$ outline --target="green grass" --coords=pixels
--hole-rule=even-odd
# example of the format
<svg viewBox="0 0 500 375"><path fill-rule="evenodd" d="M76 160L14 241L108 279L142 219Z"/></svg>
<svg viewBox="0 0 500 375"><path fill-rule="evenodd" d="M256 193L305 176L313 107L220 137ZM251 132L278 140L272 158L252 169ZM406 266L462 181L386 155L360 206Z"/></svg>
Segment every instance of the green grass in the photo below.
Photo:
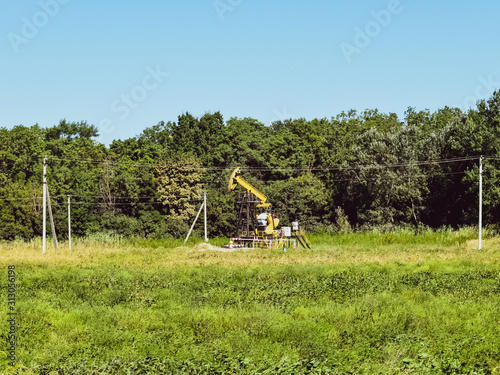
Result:
<svg viewBox="0 0 500 375"><path fill-rule="evenodd" d="M123 240L117 242L77 241L71 251L62 245L57 254L51 249L43 256L38 242L0 244L1 300L6 301L7 264L16 264L17 277L18 343L17 354L20 360L17 369L9 368L7 359L0 352L0 370L6 373L65 374L125 374L129 373L226 374L495 374L500 373L500 254L499 239L492 236L484 241L484 251L477 251L474 230L430 232L416 236L410 232L386 234L359 234L311 237L314 250L251 250L228 253L215 251L195 240L184 248L181 243L165 241ZM7 330L5 302L1 310L0 333ZM219 238L213 244L225 242Z"/></svg>
<svg viewBox="0 0 500 375"><path fill-rule="evenodd" d="M464 245L467 241L479 238L478 237L477 229L468 227L456 231L449 228L446 228L437 230L425 229L416 234L414 230L406 229L383 233L375 232L358 233L340 234L332 236L327 234L310 236L315 243L319 243L323 245L357 245L362 244L363 246L370 247L395 244L400 245L439 245L443 246L458 245ZM494 235L491 231L485 230L483 234L483 238L489 238Z"/></svg>

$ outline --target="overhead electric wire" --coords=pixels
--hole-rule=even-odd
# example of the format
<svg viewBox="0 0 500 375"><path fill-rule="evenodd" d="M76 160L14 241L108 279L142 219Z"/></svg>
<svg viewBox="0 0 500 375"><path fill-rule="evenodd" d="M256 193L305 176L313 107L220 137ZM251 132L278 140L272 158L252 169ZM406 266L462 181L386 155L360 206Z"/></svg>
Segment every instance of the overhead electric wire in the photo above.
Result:
<svg viewBox="0 0 500 375"><path fill-rule="evenodd" d="M78 159L65 159L54 157L48 157L48 161L52 160L79 163L83 163L99 165L99 164L108 165L113 165L136 166L155 166L155 163L145 163L123 162L119 162L108 160L100 160Z"/></svg>
<svg viewBox="0 0 500 375"><path fill-rule="evenodd" d="M158 200L161 198L156 196L140 197L129 197L113 196L109 197L95 196L84 196L74 195L70 194L70 197L87 198L106 199L110 198L114 200L127 199L129 200L134 199L154 199ZM22 198L0 198L0 201L7 201L30 200L41 200L43 196L34 196L36 197ZM67 199L67 195L58 195L56 196L51 196L51 200L56 201L59 199ZM160 202L151 202L141 201L139 202L135 202L121 203L126 204L136 204L157 203L162 203ZM178 199L187 198L183 195L178 195L172 198ZM203 198L201 198L191 201L199 201ZM71 204L74 204L72 200Z"/></svg>
<svg viewBox="0 0 500 375"><path fill-rule="evenodd" d="M482 156L476 155L478 156L470 156L430 160L422 160L393 163L379 164L373 164L337 165L307 168L283 168L261 167L240 167L241 170L254 171L288 171L292 172L323 171L329 171L372 168L393 168L410 166L435 165L458 162L463 162L467 161L478 160ZM64 159L53 157L47 159L49 160L53 160L80 163L86 163L98 165L103 164L131 166L136 166L140 167L144 166L148 166L152 167L158 165L154 163L113 162L108 160L69 159ZM228 171L233 169L233 167L201 166L199 167L193 167L189 169L198 170ZM483 156L483 159L500 159L496 157Z"/></svg>
<svg viewBox="0 0 500 375"><path fill-rule="evenodd" d="M163 202L148 202L126 203L109 203L87 202L71 202L71 206L75 205L78 206L121 206L144 205L163 205ZM18 208L19 207L29 207L31 208L35 206L27 204L15 204L8 207ZM55 207L62 206L67 206L67 203L53 202L50 204ZM199 200L195 200L183 201L190 203L203 201L201 199Z"/></svg>
<svg viewBox="0 0 500 375"><path fill-rule="evenodd" d="M4 201L8 201L25 200L32 200L38 198L38 197L28 197L30 198L0 198L0 200ZM40 198L41 198L43 197L39 197Z"/></svg>
<svg viewBox="0 0 500 375"><path fill-rule="evenodd" d="M486 156L482 158L485 160L492 160L499 161L500 159L500 157L499 157Z"/></svg>
<svg viewBox="0 0 500 375"><path fill-rule="evenodd" d="M80 205L128 205L151 204L164 204L159 200L160 197L151 196L145 197L125 197L113 196L110 198L114 200L127 199L155 199L155 202L142 201L132 202L85 202L71 201L71 204ZM337 179L329 180L329 182L347 182L352 181L357 183L362 182L366 182L380 179L380 177L374 177L364 178L354 177L352 178ZM8 201L10 202L15 201L26 200L41 201L43 196L34 196L36 197L22 198L0 198L0 201ZM435 177L453 175L466 174L468 171L456 171L458 172L435 173L430 177ZM66 199L68 195L59 195L55 196L51 196L51 200L54 202L53 205L67 205L67 203L60 203L56 200L62 199ZM70 194L70 197L75 198L85 198L108 199L111 197L94 196L88 195L74 195ZM198 202L202 200L202 198L197 199L192 199L183 202ZM14 205L17 207L26 206L31 207L34 205ZM175 196L176 199L185 198L187 196ZM300 180L295 182L300 183Z"/></svg>
<svg viewBox="0 0 500 375"><path fill-rule="evenodd" d="M328 180L328 182L347 182L352 181L357 183L361 182L365 182L377 180L381 179L379 177L363 178L356 177L354 178L338 179ZM434 174L430 177L442 176L453 175L465 174L468 172L464 171L460 171L458 172L454 172L442 173ZM396 177L401 178L401 175ZM406 176L403 177L406 178Z"/></svg>
<svg viewBox="0 0 500 375"><path fill-rule="evenodd" d="M287 171L296 172L319 171L327 172L336 171L351 171L373 169L390 169L394 168L446 164L464 162L468 161L479 160L481 156L467 156L452 158L431 160L404 162L388 164L381 164L375 165L371 164L363 165L345 165L325 167L305 168L280 168L258 167L242 167L243 170L256 171L282 172ZM148 199L159 200L156 202L114 202L110 203L90 202L72 202L72 204L105 205L162 204L157 196L143 196L137 197L111 196L105 197L88 195L68 194L72 197L79 198L110 199L117 200ZM332 182L342 182L353 181L358 182L374 180L379 178L363 178L355 177L351 178L329 180ZM43 197L20 197L18 198L0 198L0 202L11 202L27 200L38 200ZM95 164L107 163L107 161L95 161L80 159L65 159L51 158L55 160L78 162L91 162ZM200 167L192 169L210 169L219 171L232 170L230 167ZM432 174L432 176L442 176L460 174L465 174L467 171L452 172ZM153 166L153 164L115 163L118 165ZM483 160L491 159L496 161L500 160L500 157L483 156ZM57 206L58 204L56 200L59 198L66 198L67 195L52 196ZM177 200L185 196L176 196ZM200 200L191 200L188 202L194 202ZM22 205L16 205L17 208ZM31 207L33 205L24 205Z"/></svg>

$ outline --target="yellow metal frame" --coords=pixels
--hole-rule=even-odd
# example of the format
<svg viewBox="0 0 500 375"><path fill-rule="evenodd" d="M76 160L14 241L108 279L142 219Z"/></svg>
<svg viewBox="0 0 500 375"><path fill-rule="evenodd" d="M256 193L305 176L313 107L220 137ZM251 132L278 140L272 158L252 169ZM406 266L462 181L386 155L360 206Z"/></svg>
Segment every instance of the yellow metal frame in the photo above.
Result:
<svg viewBox="0 0 500 375"><path fill-rule="evenodd" d="M260 201L260 204L256 205L256 207L270 207L271 205L270 203L266 203L267 197L259 191L246 181L240 176L240 168L236 168L232 173L229 180L228 191L229 192L233 191L238 184L243 187L246 191L251 193L257 197Z"/></svg>

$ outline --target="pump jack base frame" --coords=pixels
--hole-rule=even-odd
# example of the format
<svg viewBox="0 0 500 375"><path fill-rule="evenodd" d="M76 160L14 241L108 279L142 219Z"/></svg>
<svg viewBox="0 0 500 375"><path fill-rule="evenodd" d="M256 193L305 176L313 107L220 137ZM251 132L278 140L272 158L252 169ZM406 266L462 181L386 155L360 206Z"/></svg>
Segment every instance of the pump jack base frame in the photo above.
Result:
<svg viewBox="0 0 500 375"><path fill-rule="evenodd" d="M226 248L243 248L252 249L263 248L272 249L285 248L283 249L291 248L296 249L296 239L287 237L281 238L273 238L251 237L231 237L229 245L223 246Z"/></svg>

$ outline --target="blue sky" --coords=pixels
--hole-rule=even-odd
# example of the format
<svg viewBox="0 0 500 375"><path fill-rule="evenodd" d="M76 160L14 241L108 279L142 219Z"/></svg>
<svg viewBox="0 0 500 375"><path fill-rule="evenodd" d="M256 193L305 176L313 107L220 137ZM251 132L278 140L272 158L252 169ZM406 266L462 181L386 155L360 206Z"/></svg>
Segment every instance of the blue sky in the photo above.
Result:
<svg viewBox="0 0 500 375"><path fill-rule="evenodd" d="M287 118L329 118L349 109L378 109L384 113L395 112L401 117L408 106L434 111L447 105L467 108L477 100L489 97L494 89L500 89L499 2L483 1L372 0L346 1L249 0L133 1L32 0L14 1L0 0L2 11L0 15L0 126L9 128L18 124L50 127L64 118L70 121L86 121L97 126L102 134L100 141L107 144L114 139L126 139L161 121L176 121L178 115L188 111L198 117L207 112L220 111L226 120L232 117L253 117L267 125L276 120Z"/></svg>

